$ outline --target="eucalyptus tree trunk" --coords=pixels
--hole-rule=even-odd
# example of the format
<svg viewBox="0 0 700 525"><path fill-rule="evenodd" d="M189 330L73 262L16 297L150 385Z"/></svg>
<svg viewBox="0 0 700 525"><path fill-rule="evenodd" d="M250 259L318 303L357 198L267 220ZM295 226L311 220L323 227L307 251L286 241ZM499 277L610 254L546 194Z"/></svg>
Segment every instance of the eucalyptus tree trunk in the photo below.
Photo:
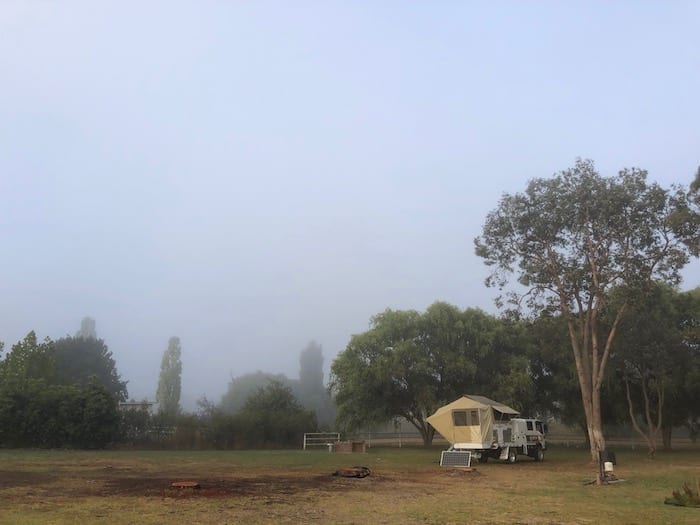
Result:
<svg viewBox="0 0 700 525"><path fill-rule="evenodd" d="M600 459L600 452L606 450L606 445L603 428L601 405L601 389L613 339L626 308L625 304L618 310L603 346L599 344L597 335L598 327L597 323L599 302L591 301L587 306L579 302L578 313L573 314L567 304L562 300L561 308L568 318L568 327L580 388L590 446L591 461L597 464Z"/></svg>
<svg viewBox="0 0 700 525"><path fill-rule="evenodd" d="M668 451L672 450L672 425L668 424L664 426L663 425L661 430L663 447L664 451Z"/></svg>
<svg viewBox="0 0 700 525"><path fill-rule="evenodd" d="M435 433L435 429L429 424L427 422L424 417L415 417L411 415L404 414L403 417L416 428L419 432L421 436L423 442L423 446L427 448L431 446Z"/></svg>

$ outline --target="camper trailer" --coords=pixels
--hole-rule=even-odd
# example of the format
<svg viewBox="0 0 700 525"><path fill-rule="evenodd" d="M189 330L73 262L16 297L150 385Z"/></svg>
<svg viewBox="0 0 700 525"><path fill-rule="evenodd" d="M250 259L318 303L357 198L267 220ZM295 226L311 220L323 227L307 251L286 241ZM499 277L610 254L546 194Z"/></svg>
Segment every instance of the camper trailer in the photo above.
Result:
<svg viewBox="0 0 700 525"><path fill-rule="evenodd" d="M520 455L531 457L536 461L542 461L546 450L545 425L539 420L528 418L520 418L516 410L483 396L473 395L466 395L440 408L426 420L451 444L450 450L459 451L470 451L472 456L482 462L486 462L490 458L505 460L515 463Z"/></svg>

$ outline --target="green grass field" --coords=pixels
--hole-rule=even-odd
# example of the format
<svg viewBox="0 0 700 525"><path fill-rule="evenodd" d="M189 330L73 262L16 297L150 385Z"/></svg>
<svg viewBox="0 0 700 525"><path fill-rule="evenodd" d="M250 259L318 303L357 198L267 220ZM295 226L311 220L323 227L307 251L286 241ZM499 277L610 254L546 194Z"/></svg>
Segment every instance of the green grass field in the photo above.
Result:
<svg viewBox="0 0 700 525"><path fill-rule="evenodd" d="M664 505L664 499L685 483L700 479L700 450L659 453L654 461L647 459L644 451L616 451L618 464L614 473L625 482L602 486L584 484L596 475L586 450L557 448L549 450L544 462L538 463L526 458L513 465L497 462L476 465L472 472L438 466L440 449L405 448L373 448L365 454L341 454L324 451L239 451L235 452L109 451L56 451L0 450L0 524L114 523L119 524L202 523L347 523L422 524L473 523L544 524L564 523L669 524L700 523L700 509ZM356 465L368 466L373 474L362 479L331 476L337 469ZM198 481L201 489L173 489L170 484L177 481Z"/></svg>

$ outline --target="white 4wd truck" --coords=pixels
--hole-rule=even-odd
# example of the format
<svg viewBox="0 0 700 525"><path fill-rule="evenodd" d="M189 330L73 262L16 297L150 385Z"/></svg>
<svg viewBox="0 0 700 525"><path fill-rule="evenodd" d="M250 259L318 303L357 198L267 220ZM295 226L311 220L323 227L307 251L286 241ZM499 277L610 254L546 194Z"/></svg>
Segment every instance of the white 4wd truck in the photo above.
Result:
<svg viewBox="0 0 700 525"><path fill-rule="evenodd" d="M532 458L536 461L543 461L546 448L546 426L540 420L523 418L513 418L507 421L493 423L493 437L491 446L487 448L475 448L473 443L453 443L449 450L455 450L472 451L472 456L485 463L489 458L504 460L514 464L520 456L527 456Z"/></svg>

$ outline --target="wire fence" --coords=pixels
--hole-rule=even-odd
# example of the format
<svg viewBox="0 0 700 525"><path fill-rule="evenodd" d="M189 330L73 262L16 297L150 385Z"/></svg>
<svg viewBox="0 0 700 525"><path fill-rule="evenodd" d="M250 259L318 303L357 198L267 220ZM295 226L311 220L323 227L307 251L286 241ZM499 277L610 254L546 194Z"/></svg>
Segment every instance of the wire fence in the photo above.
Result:
<svg viewBox="0 0 700 525"><path fill-rule="evenodd" d="M381 432L363 431L342 436L342 440L364 441L367 448L378 447L408 447L423 446L423 440L420 434L416 432ZM578 432L574 429L562 427L549 432L546 436L548 446L558 446L574 448L584 448L588 445L582 432ZM606 443L611 447L633 449L648 447L645 440L633 431L615 429L616 433L606 437ZM672 439L672 449L700 449L700 440L693 441L686 433L682 433L682 428ZM432 442L432 446L449 446L449 442L437 433ZM660 436L657 442L658 447L662 449L662 442Z"/></svg>

